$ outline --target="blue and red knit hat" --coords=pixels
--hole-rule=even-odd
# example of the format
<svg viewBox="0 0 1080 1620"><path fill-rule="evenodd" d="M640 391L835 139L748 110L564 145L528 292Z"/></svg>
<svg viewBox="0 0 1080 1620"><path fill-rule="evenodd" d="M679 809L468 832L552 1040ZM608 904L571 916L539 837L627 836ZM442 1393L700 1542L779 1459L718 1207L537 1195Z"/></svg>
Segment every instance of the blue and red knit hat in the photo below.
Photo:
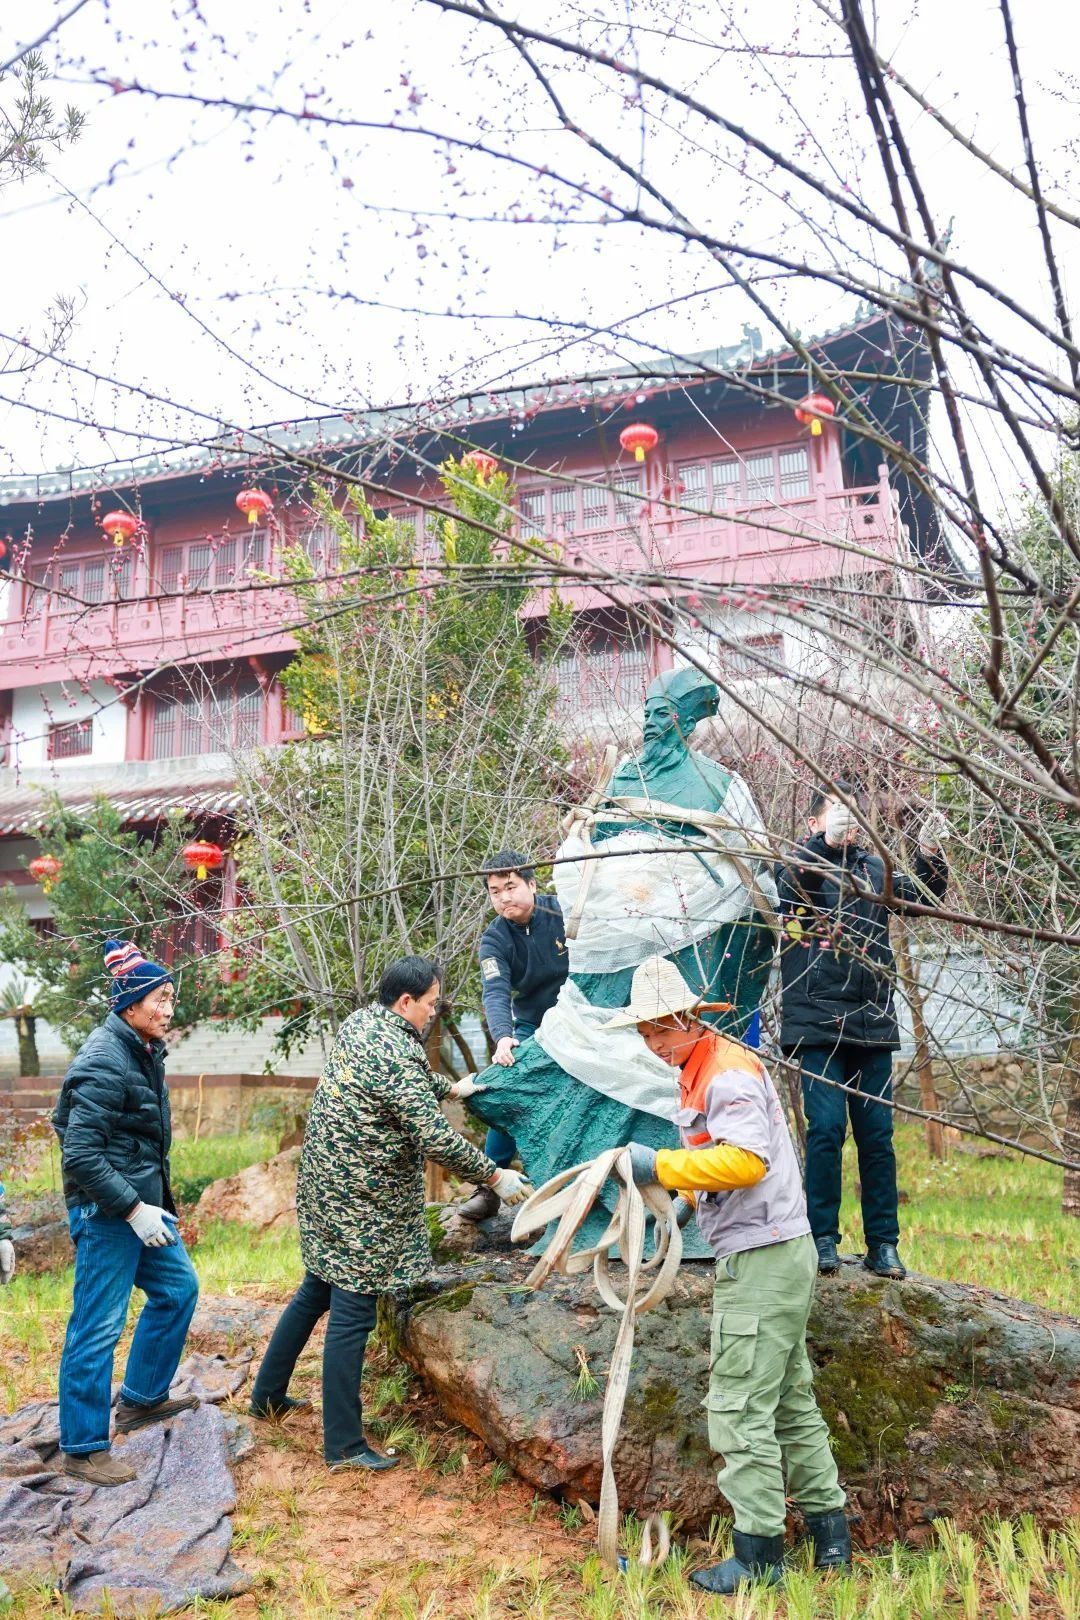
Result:
<svg viewBox="0 0 1080 1620"><path fill-rule="evenodd" d="M133 942L123 942L111 939L105 942L104 951L105 966L112 979L109 998L111 1011L120 1013L133 1005L162 984L173 982L172 975L165 967L147 960Z"/></svg>

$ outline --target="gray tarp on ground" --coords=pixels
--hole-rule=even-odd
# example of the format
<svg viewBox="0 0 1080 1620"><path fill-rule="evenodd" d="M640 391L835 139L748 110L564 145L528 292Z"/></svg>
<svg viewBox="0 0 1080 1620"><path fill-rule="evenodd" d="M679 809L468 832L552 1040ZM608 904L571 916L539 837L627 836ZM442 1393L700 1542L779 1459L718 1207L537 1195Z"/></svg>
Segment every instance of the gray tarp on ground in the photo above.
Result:
<svg viewBox="0 0 1080 1620"><path fill-rule="evenodd" d="M108 1590L115 1614L129 1615L140 1609L182 1607L197 1598L225 1598L248 1590L249 1581L230 1556L235 1493L229 1465L228 1420L214 1403L237 1391L247 1375L247 1364L195 1353L182 1364L172 1394L194 1391L205 1403L164 1425L151 1425L123 1439L117 1453L139 1471L134 1483L97 1489L57 1473L59 1429L56 1402L30 1404L0 1421L0 1573L49 1577L80 1612L101 1612L103 1591Z"/></svg>

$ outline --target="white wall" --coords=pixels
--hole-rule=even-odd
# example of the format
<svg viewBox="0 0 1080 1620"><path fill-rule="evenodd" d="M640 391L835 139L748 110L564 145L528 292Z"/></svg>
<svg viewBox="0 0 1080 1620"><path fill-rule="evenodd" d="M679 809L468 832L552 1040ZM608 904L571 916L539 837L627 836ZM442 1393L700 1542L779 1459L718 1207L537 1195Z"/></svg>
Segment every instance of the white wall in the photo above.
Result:
<svg viewBox="0 0 1080 1620"><path fill-rule="evenodd" d="M78 682L52 682L39 687L22 687L13 693L12 721L13 729L12 764L15 768L54 766L57 771L93 764L110 764L125 760L127 710L118 700L116 690L101 680L93 680L85 693ZM47 732L50 724L60 724L83 718L94 713L93 753L66 760L49 761L47 755Z"/></svg>

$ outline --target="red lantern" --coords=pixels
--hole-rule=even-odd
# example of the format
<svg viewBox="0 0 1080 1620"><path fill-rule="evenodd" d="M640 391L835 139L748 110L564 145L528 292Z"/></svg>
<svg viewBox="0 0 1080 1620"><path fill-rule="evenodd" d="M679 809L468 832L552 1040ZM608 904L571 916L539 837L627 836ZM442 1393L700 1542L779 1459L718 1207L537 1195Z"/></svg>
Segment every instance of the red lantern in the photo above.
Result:
<svg viewBox="0 0 1080 1620"><path fill-rule="evenodd" d="M203 841L195 841L184 847L182 857L187 867L195 872L198 881L205 881L209 871L219 869L224 860L224 852L216 843Z"/></svg>
<svg viewBox="0 0 1080 1620"><path fill-rule="evenodd" d="M249 524L254 525L261 518L268 518L273 510L273 501L266 492L258 488L248 488L240 491L236 497L236 507L247 516Z"/></svg>
<svg viewBox="0 0 1080 1620"><path fill-rule="evenodd" d="M463 463L476 469L481 483L486 483L495 473L498 469L498 462L494 457L487 453L480 451L469 451L463 458Z"/></svg>
<svg viewBox="0 0 1080 1620"><path fill-rule="evenodd" d="M813 393L800 402L794 412L796 419L803 424L809 424L812 437L818 437L823 433L822 417L832 419L836 413L836 406L832 398L820 393Z"/></svg>
<svg viewBox="0 0 1080 1620"><path fill-rule="evenodd" d="M44 854L37 857L29 863L28 870L31 876L39 883L46 895L51 889L62 869L62 862L52 855Z"/></svg>
<svg viewBox="0 0 1080 1620"><path fill-rule="evenodd" d="M116 546L120 546L137 534L140 528L139 520L132 514L122 509L106 513L101 520L101 526L106 535L110 537Z"/></svg>
<svg viewBox="0 0 1080 1620"><path fill-rule="evenodd" d="M649 424L641 423L630 423L622 430L619 437L622 448L628 453L632 452L636 461L641 462L645 460L646 453L654 449L658 442L659 436L657 430Z"/></svg>

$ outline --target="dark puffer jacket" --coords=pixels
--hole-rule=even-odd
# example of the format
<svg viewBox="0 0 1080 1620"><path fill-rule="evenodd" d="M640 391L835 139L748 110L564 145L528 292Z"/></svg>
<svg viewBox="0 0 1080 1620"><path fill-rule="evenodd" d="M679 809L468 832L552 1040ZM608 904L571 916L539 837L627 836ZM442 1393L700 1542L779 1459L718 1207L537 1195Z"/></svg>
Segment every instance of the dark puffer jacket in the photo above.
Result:
<svg viewBox="0 0 1080 1620"><path fill-rule="evenodd" d="M781 1046L787 1052L801 1045L830 1045L840 1042L894 1049L900 1045L893 993L895 962L889 937L890 910L876 898L885 892L885 865L880 856L858 847L830 848L823 835L814 836L796 850L791 860L776 867L783 933L781 946L782 1006ZM897 899L928 904L945 896L949 872L944 857L917 855L914 876L893 871L893 893Z"/></svg>
<svg viewBox="0 0 1080 1620"><path fill-rule="evenodd" d="M149 1049L138 1034L117 1014L113 1013L84 1041L65 1077L52 1121L61 1142L64 1196L69 1208L93 1203L107 1216L126 1217L141 1200L175 1213L169 1182L168 1155L171 1143L170 1103L164 1077L164 1043L156 1040Z"/></svg>

